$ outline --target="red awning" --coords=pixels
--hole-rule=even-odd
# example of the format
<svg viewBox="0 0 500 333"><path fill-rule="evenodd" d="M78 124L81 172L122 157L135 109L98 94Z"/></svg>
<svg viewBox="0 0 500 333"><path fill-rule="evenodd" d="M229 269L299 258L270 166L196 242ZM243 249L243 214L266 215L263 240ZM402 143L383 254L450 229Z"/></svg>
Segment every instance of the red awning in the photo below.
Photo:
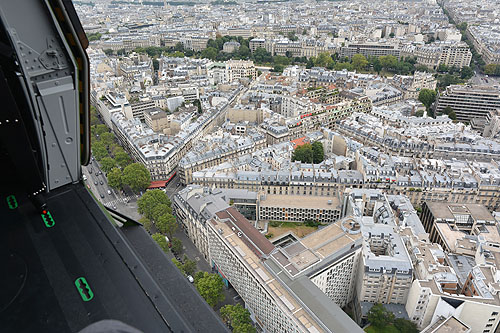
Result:
<svg viewBox="0 0 500 333"><path fill-rule="evenodd" d="M164 180L162 181L152 181L149 187L147 188L150 189L161 188L165 187L166 183L166 181Z"/></svg>

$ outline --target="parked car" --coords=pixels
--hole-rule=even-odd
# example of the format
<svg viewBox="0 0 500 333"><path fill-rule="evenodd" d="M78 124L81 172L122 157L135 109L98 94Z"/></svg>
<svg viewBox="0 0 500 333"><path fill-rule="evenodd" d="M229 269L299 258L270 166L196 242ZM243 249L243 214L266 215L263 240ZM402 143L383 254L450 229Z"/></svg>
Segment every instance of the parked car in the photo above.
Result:
<svg viewBox="0 0 500 333"><path fill-rule="evenodd" d="M108 195L111 195L111 191L109 190L107 191Z"/></svg>
<svg viewBox="0 0 500 333"><path fill-rule="evenodd" d="M98 185L98 182L96 181L94 181L94 185Z"/></svg>
<svg viewBox="0 0 500 333"><path fill-rule="evenodd" d="M187 278L190 283L193 283L194 282L194 278L190 275L188 275Z"/></svg>
<svg viewBox="0 0 500 333"><path fill-rule="evenodd" d="M102 194L99 195L101 196L99 197L104 198L104 195Z"/></svg>
<svg viewBox="0 0 500 333"><path fill-rule="evenodd" d="M100 185L103 185L104 184L102 180L100 181Z"/></svg>

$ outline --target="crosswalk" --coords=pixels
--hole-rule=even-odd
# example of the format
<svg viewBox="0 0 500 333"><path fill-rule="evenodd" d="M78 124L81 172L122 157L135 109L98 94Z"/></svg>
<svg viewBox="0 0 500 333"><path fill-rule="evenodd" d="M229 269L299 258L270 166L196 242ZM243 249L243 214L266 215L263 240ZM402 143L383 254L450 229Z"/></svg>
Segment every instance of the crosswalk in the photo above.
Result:
<svg viewBox="0 0 500 333"><path fill-rule="evenodd" d="M115 197L115 198L104 203L103 204L107 207L112 207L117 205L118 203L125 204L130 201L131 198L138 198L138 195L135 195L127 197L124 198L120 196L121 197Z"/></svg>

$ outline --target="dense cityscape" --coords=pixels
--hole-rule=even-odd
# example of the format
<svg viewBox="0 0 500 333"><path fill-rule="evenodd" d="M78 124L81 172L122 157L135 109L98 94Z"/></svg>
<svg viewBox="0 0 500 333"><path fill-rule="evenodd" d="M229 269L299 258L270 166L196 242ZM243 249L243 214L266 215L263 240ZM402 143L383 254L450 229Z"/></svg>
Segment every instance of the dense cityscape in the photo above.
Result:
<svg viewBox="0 0 500 333"><path fill-rule="evenodd" d="M475 0L367 1L247 1L219 0L211 1L73 0L89 42L92 161L83 170L85 185L102 205L140 222L164 252L232 332L466 332L491 333L500 331L500 227L500 2Z"/></svg>

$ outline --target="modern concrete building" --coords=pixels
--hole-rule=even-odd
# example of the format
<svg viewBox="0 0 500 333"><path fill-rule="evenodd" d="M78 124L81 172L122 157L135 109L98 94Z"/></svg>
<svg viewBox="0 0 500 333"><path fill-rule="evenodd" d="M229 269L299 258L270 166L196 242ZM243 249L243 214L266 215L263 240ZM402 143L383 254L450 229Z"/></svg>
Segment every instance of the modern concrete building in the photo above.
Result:
<svg viewBox="0 0 500 333"><path fill-rule="evenodd" d="M438 96L435 106L435 110L438 112L443 112L446 107L450 107L455 113L459 121L471 121L474 117L486 118L490 111L495 111L500 109L500 90L498 87L484 86L458 85L447 86L445 91Z"/></svg>
<svg viewBox="0 0 500 333"><path fill-rule="evenodd" d="M399 59L401 51L396 45L388 44L373 43L357 44L352 43L347 45L340 48L340 57L346 57L350 58L356 54L361 54L366 57L373 56L377 57L391 55Z"/></svg>
<svg viewBox="0 0 500 333"><path fill-rule="evenodd" d="M500 234L497 228L495 219L485 206L479 204L461 203L430 202L425 201L422 206L421 220L423 225L430 236L430 241L440 244L447 251L473 255L475 250L471 252L467 252L467 239L478 237L490 244L497 244L500 248Z"/></svg>
<svg viewBox="0 0 500 333"><path fill-rule="evenodd" d="M329 197L311 196L285 195L277 194L264 194L260 196L259 213L259 220L276 221L287 221L300 222L313 221L325 224L329 224L337 221L341 215L341 207L339 198L333 195Z"/></svg>
<svg viewBox="0 0 500 333"><path fill-rule="evenodd" d="M358 220L350 217L334 223L302 239L277 247L264 237L240 212L257 201L256 193L242 190L211 190L197 186L190 186L176 194L173 200L175 211L183 226L196 246L228 286L233 287L243 299L254 320L262 330L278 332L361 332L360 328L340 309L354 298L357 268L362 241Z"/></svg>
<svg viewBox="0 0 500 333"><path fill-rule="evenodd" d="M209 241L210 261L215 269L240 295L260 328L266 331L279 332L361 332L360 328L338 307L345 305L354 291L353 278L360 246L361 237L358 224L351 220L340 221L284 248L277 248L261 234L234 208L229 208L216 213L214 218L207 223Z"/></svg>

